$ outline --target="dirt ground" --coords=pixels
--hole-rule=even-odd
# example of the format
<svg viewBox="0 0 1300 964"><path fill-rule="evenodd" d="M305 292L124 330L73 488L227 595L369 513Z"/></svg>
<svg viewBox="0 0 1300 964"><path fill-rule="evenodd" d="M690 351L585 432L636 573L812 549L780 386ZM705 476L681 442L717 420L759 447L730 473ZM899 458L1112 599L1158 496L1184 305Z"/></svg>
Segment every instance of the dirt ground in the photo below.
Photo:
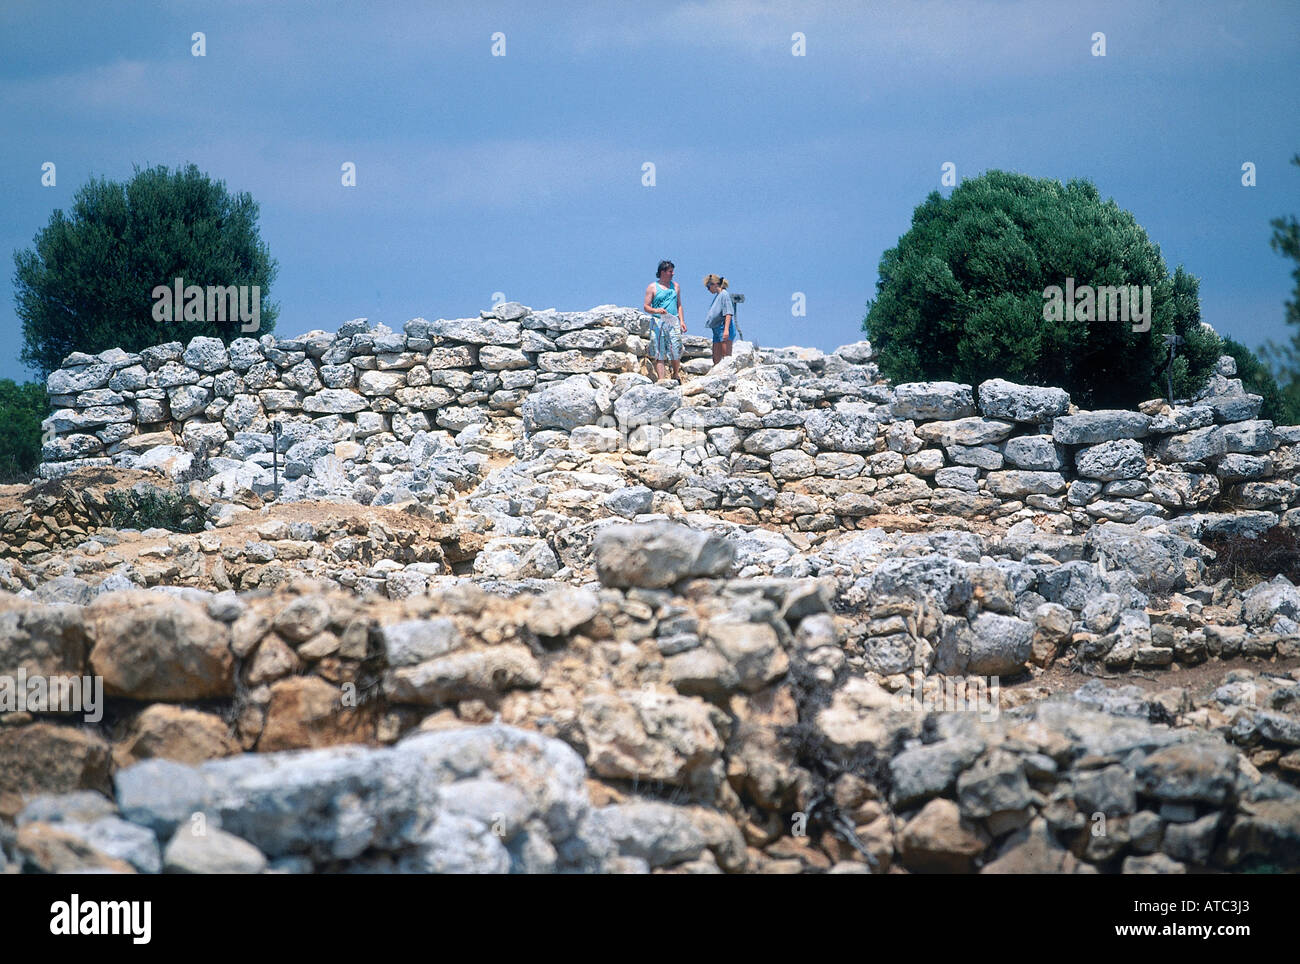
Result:
<svg viewBox="0 0 1300 964"><path fill-rule="evenodd" d="M1226 676L1233 670L1248 670L1254 673L1285 677L1300 672L1300 657L1262 659L1235 657L1225 660L1212 658L1195 666L1173 664L1169 667L1115 672L1093 669L1084 672L1073 660L1059 660L1047 669L1032 668L1030 672L1014 679L1000 681L1004 690L1045 689L1047 695L1074 691L1092 678L1100 678L1110 687L1137 686L1145 693L1152 694L1175 687L1185 688L1194 700L1207 697L1222 684Z"/></svg>

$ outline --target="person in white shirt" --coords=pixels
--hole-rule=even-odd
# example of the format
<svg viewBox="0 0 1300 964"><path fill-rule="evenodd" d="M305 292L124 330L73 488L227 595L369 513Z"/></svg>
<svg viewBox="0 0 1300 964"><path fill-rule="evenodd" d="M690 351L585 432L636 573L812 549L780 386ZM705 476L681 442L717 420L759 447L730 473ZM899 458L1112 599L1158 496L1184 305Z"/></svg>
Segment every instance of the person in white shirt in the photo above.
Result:
<svg viewBox="0 0 1300 964"><path fill-rule="evenodd" d="M733 301L727 290L728 280L716 274L708 274L704 280L705 287L715 296L706 318L706 323L713 333L712 355L714 365L732 353L732 345L735 339L735 310Z"/></svg>

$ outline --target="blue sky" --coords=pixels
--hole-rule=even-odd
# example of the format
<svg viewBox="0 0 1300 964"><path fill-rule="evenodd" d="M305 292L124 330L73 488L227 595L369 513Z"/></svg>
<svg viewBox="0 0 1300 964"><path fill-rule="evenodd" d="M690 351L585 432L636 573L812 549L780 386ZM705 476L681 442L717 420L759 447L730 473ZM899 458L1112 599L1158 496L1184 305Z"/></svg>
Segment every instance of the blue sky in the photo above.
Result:
<svg viewBox="0 0 1300 964"><path fill-rule="evenodd" d="M1282 318L1291 265L1268 247L1270 217L1300 212L1300 169L1287 162L1300 148L1300 4L1293 2L952 2L822 3L703 0L689 3L199 2L115 3L3 0L0 23L0 377L26 378L12 288L12 258L91 175L128 179L134 165L191 163L261 203L261 234L280 266L272 297L282 305L278 333L288 335L362 316L397 326L410 317L465 317L490 304L494 291L537 308L637 304L659 258L676 261L689 328L701 335L708 296L698 280L716 270L748 297L740 321L761 343L832 347L856 339L881 259L951 160L962 179L995 167L1050 178L1086 177L1139 219L1173 268L1180 262L1201 279L1203 319L1251 346L1288 335ZM57 164L57 186L41 187L41 164ZM357 164L357 187L339 183L344 161ZM1241 186L1241 164L1257 165L1257 187ZM194 31L206 33L207 56L190 55ZM1090 54L1096 31L1106 34L1106 57ZM806 317L790 314L795 291L806 296ZM792 56L793 33L805 34L806 56ZM656 164L656 186L641 185L646 161ZM490 53L495 32L505 34L505 57Z"/></svg>

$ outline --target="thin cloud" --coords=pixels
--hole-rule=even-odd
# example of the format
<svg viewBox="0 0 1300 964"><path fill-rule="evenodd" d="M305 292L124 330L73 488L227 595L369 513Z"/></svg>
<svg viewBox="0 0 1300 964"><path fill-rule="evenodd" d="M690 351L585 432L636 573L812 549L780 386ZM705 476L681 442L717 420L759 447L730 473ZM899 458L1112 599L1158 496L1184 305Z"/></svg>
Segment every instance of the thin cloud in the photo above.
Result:
<svg viewBox="0 0 1300 964"><path fill-rule="evenodd" d="M14 110L30 109L48 113L52 108L62 114L74 112L122 113L137 116L165 111L167 101L159 95L163 90L174 96L176 90L184 86L188 79L177 65L156 61L119 59L107 64L90 65L74 71L27 79L0 82L0 103Z"/></svg>
<svg viewBox="0 0 1300 964"><path fill-rule="evenodd" d="M588 193L640 185L642 154L636 147L593 139L556 138L497 138L453 145L438 145L407 138L359 140L294 138L272 131L233 139L222 135L219 131L188 137L181 148L167 136L132 145L132 153L143 166L158 164L176 166L193 160L213 177L225 180L232 191L248 191L257 199L282 209L315 213L350 206L353 200L364 198L366 209L376 215L435 215L450 207L503 211L519 206L559 203ZM682 168L693 163L691 151L655 151L655 160L661 169ZM341 165L346 161L356 164L357 187L343 188ZM109 153L114 148L106 139L102 146Z"/></svg>

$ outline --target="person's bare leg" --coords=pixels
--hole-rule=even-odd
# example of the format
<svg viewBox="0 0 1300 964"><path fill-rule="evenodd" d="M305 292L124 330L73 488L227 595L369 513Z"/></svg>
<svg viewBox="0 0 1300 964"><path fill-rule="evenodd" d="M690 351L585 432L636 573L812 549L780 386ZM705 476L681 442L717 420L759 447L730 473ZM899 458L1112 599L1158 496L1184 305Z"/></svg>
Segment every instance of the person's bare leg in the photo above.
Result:
<svg viewBox="0 0 1300 964"><path fill-rule="evenodd" d="M663 381L665 377L665 369L663 360L656 360L655 366L656 374L656 381Z"/></svg>
<svg viewBox="0 0 1300 964"><path fill-rule="evenodd" d="M726 343L714 343L712 346L712 356L713 364L716 366L725 354L724 349Z"/></svg>
<svg viewBox="0 0 1300 964"><path fill-rule="evenodd" d="M722 344L723 351L722 353L723 357L728 357L732 355L732 348L734 341L733 339L729 339Z"/></svg>
<svg viewBox="0 0 1300 964"><path fill-rule="evenodd" d="M681 365L679 360L674 359L672 363L674 378L676 380L680 383L682 379L681 376Z"/></svg>

